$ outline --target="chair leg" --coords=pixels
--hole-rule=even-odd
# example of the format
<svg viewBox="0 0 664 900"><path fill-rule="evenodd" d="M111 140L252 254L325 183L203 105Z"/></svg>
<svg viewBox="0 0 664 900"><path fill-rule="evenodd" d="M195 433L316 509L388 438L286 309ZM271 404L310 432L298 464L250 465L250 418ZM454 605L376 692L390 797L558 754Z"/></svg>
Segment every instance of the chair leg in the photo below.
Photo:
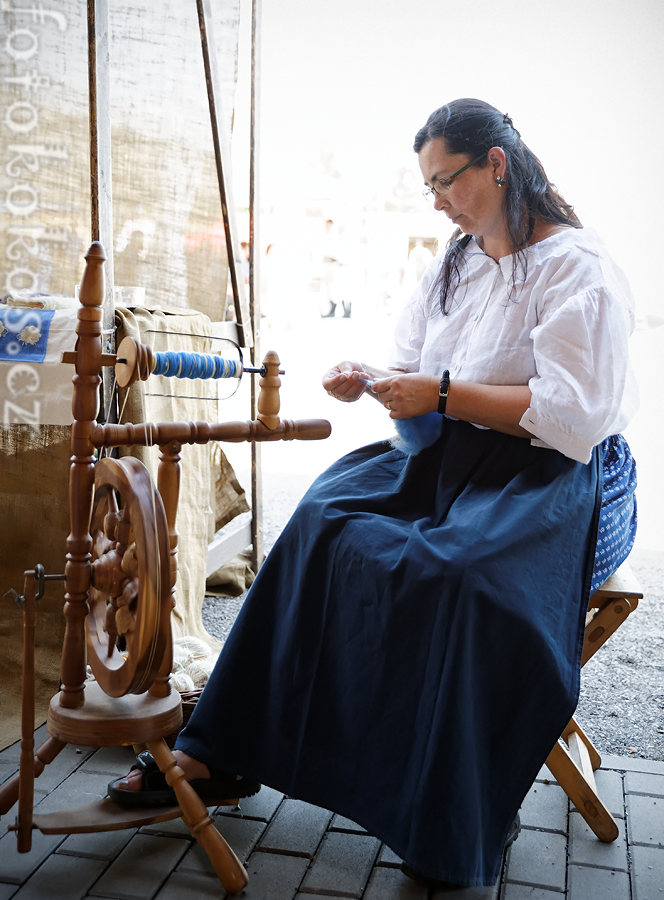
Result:
<svg viewBox="0 0 664 900"><path fill-rule="evenodd" d="M590 739L573 717L566 727L561 736L571 749L570 742L570 737L573 735L584 744L589 758L592 772L598 770L601 765L601 756ZM573 754L577 760L580 767L580 755Z"/></svg>
<svg viewBox="0 0 664 900"><path fill-rule="evenodd" d="M591 829L601 841L610 842L617 838L619 831L615 821L598 796L594 773L601 765L601 757L590 740L576 721L572 718L546 760L546 765ZM592 618L587 618L582 653L581 666L585 664L636 608L643 595L627 564L623 564L589 600L589 609L595 611Z"/></svg>
<svg viewBox="0 0 664 900"><path fill-rule="evenodd" d="M596 836L603 842L613 842L618 836L619 832L615 821L598 796L588 748L578 732L568 732L569 748L561 738L557 742L546 760L546 765Z"/></svg>
<svg viewBox="0 0 664 900"><path fill-rule="evenodd" d="M624 598L615 598L600 609L586 627L581 663L582 667L620 626L636 607L639 600Z"/></svg>

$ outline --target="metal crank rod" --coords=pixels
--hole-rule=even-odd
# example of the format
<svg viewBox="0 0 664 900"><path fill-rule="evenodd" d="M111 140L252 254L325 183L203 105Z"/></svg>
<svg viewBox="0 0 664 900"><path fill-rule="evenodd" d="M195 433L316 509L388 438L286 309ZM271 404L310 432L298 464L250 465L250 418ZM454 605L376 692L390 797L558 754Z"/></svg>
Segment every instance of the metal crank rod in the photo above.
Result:
<svg viewBox="0 0 664 900"><path fill-rule="evenodd" d="M46 763L50 762L64 746L63 742L48 740L35 758L34 751L34 701L35 679L34 665L36 602L43 596L45 581L64 580L65 575L46 575L42 564L37 564L34 569L24 572L24 594L20 596L13 590L6 592L23 605L23 685L22 694L20 760L19 773L4 786L0 797L0 813L4 813L18 799L18 812L15 825L8 828L17 832L17 850L22 853L30 852L33 822L34 790L34 778L42 772Z"/></svg>

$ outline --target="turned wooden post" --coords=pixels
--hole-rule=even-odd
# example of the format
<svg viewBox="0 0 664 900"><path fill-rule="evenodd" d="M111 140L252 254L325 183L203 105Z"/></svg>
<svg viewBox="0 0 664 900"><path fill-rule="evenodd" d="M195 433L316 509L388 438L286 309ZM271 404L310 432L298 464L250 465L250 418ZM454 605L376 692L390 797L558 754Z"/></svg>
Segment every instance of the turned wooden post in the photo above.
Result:
<svg viewBox="0 0 664 900"><path fill-rule="evenodd" d="M168 443L160 446L160 459L157 477L157 489L162 499L166 515L169 537L170 556L171 610L175 607L175 590L177 575L177 554L178 534L176 526L177 509L179 497L180 477L180 454L182 443L176 440L172 440ZM169 641L158 674L149 690L152 696L168 696L171 690L169 680L172 667L172 635L169 628Z"/></svg>
<svg viewBox="0 0 664 900"><path fill-rule="evenodd" d="M262 362L268 372L259 381L260 390L257 403L258 414L257 418L269 429L274 429L278 427L280 422L279 418L280 400L279 390L281 383L279 376L280 359L275 351L268 351Z"/></svg>
<svg viewBox="0 0 664 900"><path fill-rule="evenodd" d="M82 305L78 313L73 402L72 451L69 488L70 522L71 531L66 541L65 592L64 616L66 620L61 669L62 690L60 694L60 705L69 708L77 708L83 705L86 668L85 618L88 611L87 600L91 571L91 537L89 530L94 488L94 447L91 440L91 434L99 409L100 370L102 363L102 307L104 296L104 281L103 264L106 258L100 242L92 242L86 256L86 265L81 282L79 299Z"/></svg>
<svg viewBox="0 0 664 900"><path fill-rule="evenodd" d="M239 893L249 882L245 868L214 825L203 802L183 776L184 774L164 740L147 742L147 747L154 757L168 784L174 791L185 823L207 855L224 888L232 894Z"/></svg>

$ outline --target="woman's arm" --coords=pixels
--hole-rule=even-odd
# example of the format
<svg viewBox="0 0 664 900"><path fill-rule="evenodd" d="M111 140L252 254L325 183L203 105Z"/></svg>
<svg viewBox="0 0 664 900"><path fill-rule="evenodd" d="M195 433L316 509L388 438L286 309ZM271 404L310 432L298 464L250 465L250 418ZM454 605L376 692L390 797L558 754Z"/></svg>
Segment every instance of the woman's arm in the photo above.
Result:
<svg viewBox="0 0 664 900"><path fill-rule="evenodd" d="M488 385L452 379L449 388L445 413L456 419L482 425L507 434L529 438L533 435L518 424L530 405L531 393L528 385ZM390 417L394 419L404 419L438 410L440 377L416 373L404 373L375 380L372 389L377 397L390 411Z"/></svg>
<svg viewBox="0 0 664 900"><path fill-rule="evenodd" d="M501 432L520 437L532 438L532 434L522 427L519 423L530 404L531 392L527 385L489 385L455 380L449 387L446 411L452 417L488 427Z"/></svg>

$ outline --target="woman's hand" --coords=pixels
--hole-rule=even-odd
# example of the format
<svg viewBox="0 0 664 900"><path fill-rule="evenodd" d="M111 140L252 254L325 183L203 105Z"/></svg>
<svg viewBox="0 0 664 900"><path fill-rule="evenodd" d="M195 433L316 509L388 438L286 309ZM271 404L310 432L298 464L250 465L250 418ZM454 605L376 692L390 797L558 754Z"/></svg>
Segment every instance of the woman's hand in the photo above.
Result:
<svg viewBox="0 0 664 900"><path fill-rule="evenodd" d="M381 370L359 362L346 360L329 370L323 378L323 385L330 395L346 402L353 402L366 392L384 406L392 419L406 419L438 410L440 380L438 375ZM531 401L531 394L528 385L490 385L454 380L450 383L446 411L450 417L488 427L508 434L531 438L531 434L519 424Z"/></svg>
<svg viewBox="0 0 664 900"><path fill-rule="evenodd" d="M439 389L439 378L434 375L418 373L403 373L375 380L372 386L372 390L377 398L388 410L392 419L400 419L409 418L437 410Z"/></svg>
<svg viewBox="0 0 664 900"><path fill-rule="evenodd" d="M361 362L346 360L328 370L323 377L322 382L324 388L330 396L344 402L355 402L371 386L371 377Z"/></svg>

